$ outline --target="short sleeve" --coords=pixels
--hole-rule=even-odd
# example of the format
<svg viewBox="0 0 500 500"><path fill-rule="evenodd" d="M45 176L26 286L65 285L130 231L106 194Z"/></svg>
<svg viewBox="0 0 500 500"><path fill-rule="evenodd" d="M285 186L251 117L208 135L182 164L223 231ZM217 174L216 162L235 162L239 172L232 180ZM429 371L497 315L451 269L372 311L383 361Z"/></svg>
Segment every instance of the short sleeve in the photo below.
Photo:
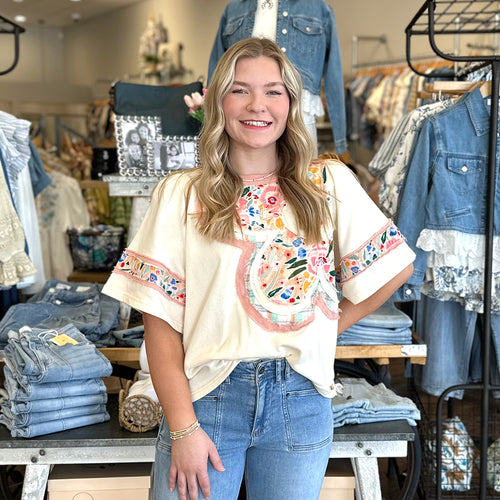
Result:
<svg viewBox="0 0 500 500"><path fill-rule="evenodd" d="M406 243L404 237L391 220L386 217L371 199L350 170L340 162L328 161L325 165L325 187L331 194L335 225L335 254L336 274L343 296L355 304L365 300L393 278L414 260L415 255Z"/></svg>
<svg viewBox="0 0 500 500"><path fill-rule="evenodd" d="M138 231L130 244L123 253L103 289L104 293L128 304L138 310L159 317L167 322L176 330L182 332L186 297L185 274L185 197L186 173L162 179L153 192L150 206Z"/></svg>

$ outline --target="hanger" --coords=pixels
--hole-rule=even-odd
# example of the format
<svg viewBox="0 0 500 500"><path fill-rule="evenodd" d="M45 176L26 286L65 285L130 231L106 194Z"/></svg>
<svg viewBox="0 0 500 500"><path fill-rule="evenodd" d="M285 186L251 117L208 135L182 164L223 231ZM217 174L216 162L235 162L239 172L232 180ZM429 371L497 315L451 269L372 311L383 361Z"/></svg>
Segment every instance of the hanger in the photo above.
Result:
<svg viewBox="0 0 500 500"><path fill-rule="evenodd" d="M486 97L491 96L492 88L492 82L490 81L485 81L480 83L480 90L483 97Z"/></svg>

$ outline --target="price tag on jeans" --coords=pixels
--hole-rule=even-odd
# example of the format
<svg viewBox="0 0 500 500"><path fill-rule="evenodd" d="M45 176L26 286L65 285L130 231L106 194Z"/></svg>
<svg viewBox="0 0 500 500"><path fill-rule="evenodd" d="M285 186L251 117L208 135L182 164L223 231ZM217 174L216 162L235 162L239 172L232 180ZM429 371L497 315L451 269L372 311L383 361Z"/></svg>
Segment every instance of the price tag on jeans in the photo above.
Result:
<svg viewBox="0 0 500 500"><path fill-rule="evenodd" d="M60 346L61 346L68 344L78 345L78 342L66 334L59 334L56 336L51 338L50 340L54 343Z"/></svg>

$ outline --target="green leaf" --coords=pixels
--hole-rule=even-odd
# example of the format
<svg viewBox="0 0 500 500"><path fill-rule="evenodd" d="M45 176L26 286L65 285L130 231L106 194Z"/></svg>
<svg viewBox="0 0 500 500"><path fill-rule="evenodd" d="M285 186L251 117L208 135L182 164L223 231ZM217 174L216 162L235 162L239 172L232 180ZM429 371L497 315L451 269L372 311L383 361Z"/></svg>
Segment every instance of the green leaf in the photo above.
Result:
<svg viewBox="0 0 500 500"><path fill-rule="evenodd" d="M282 287L279 287L275 289L268 293L268 297L274 297L281 289L282 291Z"/></svg>
<svg viewBox="0 0 500 500"><path fill-rule="evenodd" d="M307 265L307 259L302 259L295 262L291 265L287 268L289 269L292 269L297 267L299 266L303 266Z"/></svg>
<svg viewBox="0 0 500 500"><path fill-rule="evenodd" d="M296 276L306 270L306 267L302 267L295 270L288 278L289 279L290 279Z"/></svg>
<svg viewBox="0 0 500 500"><path fill-rule="evenodd" d="M297 257L293 257L293 258L285 262L285 264L291 264L297 260Z"/></svg>

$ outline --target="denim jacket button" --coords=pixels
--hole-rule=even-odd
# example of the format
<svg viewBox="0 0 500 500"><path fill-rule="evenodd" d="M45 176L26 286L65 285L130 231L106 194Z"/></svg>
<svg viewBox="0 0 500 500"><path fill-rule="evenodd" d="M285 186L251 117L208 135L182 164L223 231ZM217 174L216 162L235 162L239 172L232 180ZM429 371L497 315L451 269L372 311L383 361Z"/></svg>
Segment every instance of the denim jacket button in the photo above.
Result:
<svg viewBox="0 0 500 500"><path fill-rule="evenodd" d="M308 25L306 28L307 33L308 32L312 31L311 30L311 29Z"/></svg>
<svg viewBox="0 0 500 500"><path fill-rule="evenodd" d="M281 47L282 52L285 53L286 51L286 47Z"/></svg>
<svg viewBox="0 0 500 500"><path fill-rule="evenodd" d="M467 172L468 169L466 165L463 165L461 169L463 172Z"/></svg>
<svg viewBox="0 0 500 500"><path fill-rule="evenodd" d="M287 29L283 29L282 31L283 32L281 33L286 35L287 33Z"/></svg>
<svg viewBox="0 0 500 500"><path fill-rule="evenodd" d="M410 295L412 294L412 290L411 289L407 289L405 292L406 295Z"/></svg>
<svg viewBox="0 0 500 500"><path fill-rule="evenodd" d="M287 17L288 16L288 12L286 11L283 12L283 17Z"/></svg>

